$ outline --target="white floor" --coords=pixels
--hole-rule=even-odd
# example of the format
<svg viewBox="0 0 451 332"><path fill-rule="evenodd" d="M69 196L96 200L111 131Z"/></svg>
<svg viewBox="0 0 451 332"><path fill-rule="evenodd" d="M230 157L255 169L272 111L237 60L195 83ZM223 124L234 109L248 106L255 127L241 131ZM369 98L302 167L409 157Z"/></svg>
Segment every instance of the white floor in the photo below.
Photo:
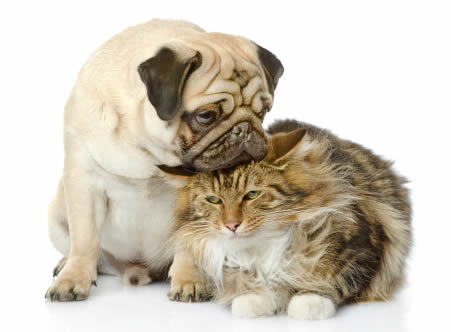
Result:
<svg viewBox="0 0 451 332"><path fill-rule="evenodd" d="M34 306L33 310L27 311L32 317L17 317L18 330L25 331L25 327L51 331L133 331L146 330L153 331L157 327L163 331L278 331L284 330L291 331L303 330L316 331L394 331L398 332L411 330L415 314L408 291L403 293L397 300L389 303L366 304L349 306L341 309L335 318L326 321L314 322L295 321L284 316L267 318L251 319L241 319L231 316L230 308L210 303L201 303L189 304L172 302L166 299L167 283L161 283L139 288L126 287L120 284L119 279L112 277L100 277L98 281L98 287L93 289L91 296L87 301L71 303L45 303L43 295L45 289L39 289L41 296L32 296L24 306Z"/></svg>
<svg viewBox="0 0 451 332"><path fill-rule="evenodd" d="M258 319L241 319L231 316L230 308L211 303L189 304L172 302L166 299L167 284L157 284L141 288L131 288L120 285L118 279L107 277L100 279L98 288L93 291L92 296L88 301L77 303L56 303L38 304L43 312L42 324L47 324L50 331L61 331L61 327L68 331L84 331L88 330L103 331L126 331L141 330L146 327L152 332L157 325L161 331L277 331L285 330L290 331L306 330L321 331L379 331L384 330L400 332L407 330L412 309L409 305L408 294L391 303L352 306L339 311L336 318L320 322L307 322L295 321L284 316Z"/></svg>
<svg viewBox="0 0 451 332"><path fill-rule="evenodd" d="M147 331L234 331L347 331L392 331L396 332L413 331L425 331L435 326L434 331L451 331L447 314L449 308L444 307L446 300L439 294L432 291L441 285L432 283L427 288L420 278L404 289L395 300L387 303L377 303L353 305L341 308L334 318L324 321L296 321L284 316L253 319L240 319L232 316L229 307L210 303L196 303L190 304L171 302L166 297L168 283L157 283L142 287L128 287L121 284L119 278L110 276L99 276L98 287L94 287L88 300L82 302L64 303L49 303L44 300L44 293L51 280L52 262L48 259L40 260L38 255L34 255L31 264L41 268L28 271L22 271L16 276L10 275L6 278L16 282L2 291L7 300L4 304L6 308L2 312L7 314L0 321L5 328L0 327L0 331L120 331L124 332ZM57 253L49 255L57 257Z"/></svg>

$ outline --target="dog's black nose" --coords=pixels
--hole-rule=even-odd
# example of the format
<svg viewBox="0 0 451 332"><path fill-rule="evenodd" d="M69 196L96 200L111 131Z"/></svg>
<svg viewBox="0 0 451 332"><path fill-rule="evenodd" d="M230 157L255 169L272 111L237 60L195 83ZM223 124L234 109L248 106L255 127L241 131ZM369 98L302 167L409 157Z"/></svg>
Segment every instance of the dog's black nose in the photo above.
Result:
<svg viewBox="0 0 451 332"><path fill-rule="evenodd" d="M243 141L247 138L248 134L250 131L250 127L248 122L241 122L233 127L230 137L230 142L231 144L235 144Z"/></svg>
<svg viewBox="0 0 451 332"><path fill-rule="evenodd" d="M231 133L236 134L241 137L245 137L249 131L249 123L247 122L240 122L240 123L234 126Z"/></svg>

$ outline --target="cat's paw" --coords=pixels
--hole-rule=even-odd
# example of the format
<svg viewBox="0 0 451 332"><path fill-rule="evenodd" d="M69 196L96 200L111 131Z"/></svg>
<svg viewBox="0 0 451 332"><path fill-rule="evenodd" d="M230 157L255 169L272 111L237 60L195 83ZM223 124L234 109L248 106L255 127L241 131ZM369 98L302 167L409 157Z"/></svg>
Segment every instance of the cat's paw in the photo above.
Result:
<svg viewBox="0 0 451 332"><path fill-rule="evenodd" d="M231 306L232 314L235 316L246 318L253 318L261 316L265 316L274 315L277 308L276 308L274 303L269 296L262 295L256 294L247 294L236 297L232 302L232 308Z"/></svg>
<svg viewBox="0 0 451 332"><path fill-rule="evenodd" d="M328 298L313 293L309 294L297 295L293 297L290 302L287 310L288 316L295 319L312 320L317 320L326 319L332 317L335 313L336 309L334 303Z"/></svg>
<svg viewBox="0 0 451 332"><path fill-rule="evenodd" d="M201 302L209 300L210 296L207 291L205 282L201 281L191 281L172 279L171 284L170 290L168 294L168 298L173 301L188 302Z"/></svg>

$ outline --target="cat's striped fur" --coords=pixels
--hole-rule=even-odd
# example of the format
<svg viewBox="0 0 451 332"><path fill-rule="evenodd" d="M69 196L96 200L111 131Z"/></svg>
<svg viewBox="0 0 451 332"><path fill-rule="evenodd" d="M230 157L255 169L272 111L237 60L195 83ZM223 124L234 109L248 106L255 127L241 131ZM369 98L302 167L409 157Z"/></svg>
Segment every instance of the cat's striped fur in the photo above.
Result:
<svg viewBox="0 0 451 332"><path fill-rule="evenodd" d="M298 318L324 318L333 314L336 306L346 303L390 299L403 282L405 261L411 244L411 214L408 191L404 185L406 180L393 171L391 162L386 161L360 145L337 137L326 130L295 121L280 121L269 128L271 151L265 160L227 170L199 174L189 179L188 184L179 191L177 214L177 253L171 272L173 287L170 297L192 300L196 289L185 292L178 282L190 283L181 276L188 270L195 275L196 282L205 281L210 294L219 302L232 303L232 310L238 315L255 316L287 311L292 316ZM223 226L231 219L241 223L234 233ZM242 200L249 191L262 192L256 199ZM221 204L210 204L206 199L210 195L221 199Z"/></svg>

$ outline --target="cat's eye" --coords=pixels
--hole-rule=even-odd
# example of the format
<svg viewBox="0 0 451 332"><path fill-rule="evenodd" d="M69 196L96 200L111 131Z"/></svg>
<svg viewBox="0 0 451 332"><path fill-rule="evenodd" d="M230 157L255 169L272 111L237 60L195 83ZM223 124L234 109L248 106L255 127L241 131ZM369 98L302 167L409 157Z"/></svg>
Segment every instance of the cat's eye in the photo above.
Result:
<svg viewBox="0 0 451 332"><path fill-rule="evenodd" d="M209 202L213 204L220 204L222 201L219 197L215 196L208 196L207 195L206 200Z"/></svg>
<svg viewBox="0 0 451 332"><path fill-rule="evenodd" d="M257 191L253 190L255 191L249 191L244 197L245 200L252 200L260 196L261 192L262 191Z"/></svg>

